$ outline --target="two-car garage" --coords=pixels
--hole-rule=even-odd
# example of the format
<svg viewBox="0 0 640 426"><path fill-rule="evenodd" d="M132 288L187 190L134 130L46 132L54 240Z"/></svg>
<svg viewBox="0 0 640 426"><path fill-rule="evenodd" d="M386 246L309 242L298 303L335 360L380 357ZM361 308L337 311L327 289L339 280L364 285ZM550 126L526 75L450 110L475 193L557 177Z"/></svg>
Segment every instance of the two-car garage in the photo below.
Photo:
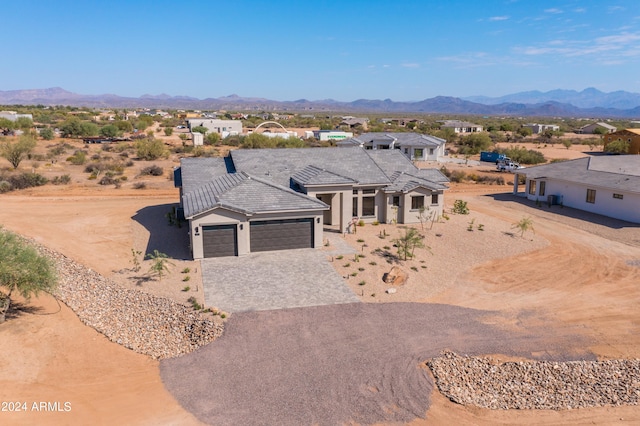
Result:
<svg viewBox="0 0 640 426"><path fill-rule="evenodd" d="M314 217L308 218L294 218L290 219L249 221L249 251L254 252L309 248L315 247ZM220 225L202 225L203 257L237 256L239 252L238 247L238 228L243 229L246 224L224 224Z"/></svg>

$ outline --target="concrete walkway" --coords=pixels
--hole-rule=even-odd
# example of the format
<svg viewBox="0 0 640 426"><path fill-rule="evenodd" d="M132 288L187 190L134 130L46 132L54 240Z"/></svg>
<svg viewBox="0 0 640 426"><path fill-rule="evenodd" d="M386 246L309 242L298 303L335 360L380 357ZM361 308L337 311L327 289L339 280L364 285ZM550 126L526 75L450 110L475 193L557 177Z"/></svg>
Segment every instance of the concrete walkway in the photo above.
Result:
<svg viewBox="0 0 640 426"><path fill-rule="evenodd" d="M206 305L218 308L228 312L255 311L359 302L357 298L326 259L327 253L321 250L311 249L302 249L272 252L256 253L240 257L229 257L205 259L201 261Z"/></svg>

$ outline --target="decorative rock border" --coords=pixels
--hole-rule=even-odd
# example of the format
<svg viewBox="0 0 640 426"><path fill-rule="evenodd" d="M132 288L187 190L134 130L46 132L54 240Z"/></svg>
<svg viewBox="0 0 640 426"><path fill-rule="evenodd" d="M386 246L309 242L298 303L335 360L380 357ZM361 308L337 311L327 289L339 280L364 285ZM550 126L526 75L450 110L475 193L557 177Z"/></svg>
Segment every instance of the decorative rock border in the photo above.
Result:
<svg viewBox="0 0 640 426"><path fill-rule="evenodd" d="M191 308L169 299L155 296L141 291L123 288L94 271L75 262L60 253L32 242L41 253L54 260L59 278L56 295L77 314L82 322L103 334L110 340L134 351L158 359L176 357L193 351L199 347L211 342L222 334L223 326L217 324Z"/></svg>
<svg viewBox="0 0 640 426"><path fill-rule="evenodd" d="M555 410L605 406L637 405L640 398L640 360L573 361L567 362L530 361L501 363L491 357L472 357L460 356L452 352L444 352L441 357L430 360L427 364L433 373L440 392L456 403L492 409L550 409Z"/></svg>

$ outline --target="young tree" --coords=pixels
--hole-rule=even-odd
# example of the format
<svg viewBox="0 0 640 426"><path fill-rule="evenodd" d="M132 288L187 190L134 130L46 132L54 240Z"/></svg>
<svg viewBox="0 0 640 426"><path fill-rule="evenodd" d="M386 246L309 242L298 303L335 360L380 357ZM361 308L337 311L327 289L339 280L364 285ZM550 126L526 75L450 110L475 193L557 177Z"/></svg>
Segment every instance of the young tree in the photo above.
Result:
<svg viewBox="0 0 640 426"><path fill-rule="evenodd" d="M10 162L14 169L17 169L19 165L26 155L34 149L36 145L36 140L30 135L22 135L18 141L19 142L12 143L5 141L0 147L0 155L5 158Z"/></svg>
<svg viewBox="0 0 640 426"><path fill-rule="evenodd" d="M534 233L533 222L531 218L523 218L518 222L513 224L511 228L516 228L520 230L521 234L521 237L523 237L524 233L529 230L533 231Z"/></svg>
<svg viewBox="0 0 640 426"><path fill-rule="evenodd" d="M4 118L0 118L0 134L4 133L5 134L12 130L16 128L14 122L8 119Z"/></svg>
<svg viewBox="0 0 640 426"><path fill-rule="evenodd" d="M166 127L165 126L164 131L165 136L171 136L173 133L173 128L171 127Z"/></svg>
<svg viewBox="0 0 640 426"><path fill-rule="evenodd" d="M169 257L164 253L159 252L156 248L153 253L146 255L147 258L153 260L149 270L149 275L157 275L160 281L164 275L169 272L169 266L173 266L173 263L169 261Z"/></svg>
<svg viewBox="0 0 640 426"><path fill-rule="evenodd" d="M114 124L110 124L105 126L100 129L100 135L105 137L109 137L112 138L118 136L119 132L119 128L115 125Z"/></svg>
<svg viewBox="0 0 640 426"><path fill-rule="evenodd" d="M405 233L398 238L393 240L393 243L396 244L398 251L398 256L402 258L405 262L408 257L413 257L414 252L415 248L424 248L423 236L419 234L417 230L413 228L406 228Z"/></svg>
<svg viewBox="0 0 640 426"><path fill-rule="evenodd" d="M167 152L164 145L162 141L158 139L144 139L137 142L136 146L138 158L151 161L166 156Z"/></svg>
<svg viewBox="0 0 640 426"><path fill-rule="evenodd" d="M12 293L16 291L28 300L32 295L37 296L40 291L50 291L55 288L57 281L54 267L51 261L37 252L33 247L29 246L16 235L0 228L0 289L5 290L0 292L0 323L5 321L7 312L10 306Z"/></svg>
<svg viewBox="0 0 640 426"><path fill-rule="evenodd" d="M215 132L212 132L207 135L206 135L204 143L208 145L216 145L221 139L221 137L219 133Z"/></svg>
<svg viewBox="0 0 640 426"><path fill-rule="evenodd" d="M417 216L419 221L421 225L421 229L424 230L424 223L430 220L432 216L432 212L431 212L429 207L422 205L418 210L418 212Z"/></svg>
<svg viewBox="0 0 640 426"><path fill-rule="evenodd" d="M197 126L193 128L192 127L192 132L196 132L200 133L204 135L206 135L206 134L208 130L206 127L202 126Z"/></svg>

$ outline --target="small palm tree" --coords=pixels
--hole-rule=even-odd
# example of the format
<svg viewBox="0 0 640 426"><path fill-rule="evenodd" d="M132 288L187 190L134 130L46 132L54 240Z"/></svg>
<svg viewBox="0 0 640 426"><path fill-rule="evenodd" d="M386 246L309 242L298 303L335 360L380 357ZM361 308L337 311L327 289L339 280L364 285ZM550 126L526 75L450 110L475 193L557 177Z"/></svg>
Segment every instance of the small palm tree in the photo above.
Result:
<svg viewBox="0 0 640 426"><path fill-rule="evenodd" d="M533 226L533 220L530 218L523 218L518 222L513 224L512 228L516 228L520 230L521 234L521 237L523 237L525 232L529 230L530 230L535 233Z"/></svg>
<svg viewBox="0 0 640 426"><path fill-rule="evenodd" d="M164 275L169 272L169 265L173 266L173 263L169 261L169 257L165 254L160 252L157 249L152 253L145 256L153 261L149 269L149 275L157 275L160 281Z"/></svg>

